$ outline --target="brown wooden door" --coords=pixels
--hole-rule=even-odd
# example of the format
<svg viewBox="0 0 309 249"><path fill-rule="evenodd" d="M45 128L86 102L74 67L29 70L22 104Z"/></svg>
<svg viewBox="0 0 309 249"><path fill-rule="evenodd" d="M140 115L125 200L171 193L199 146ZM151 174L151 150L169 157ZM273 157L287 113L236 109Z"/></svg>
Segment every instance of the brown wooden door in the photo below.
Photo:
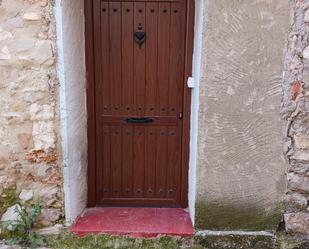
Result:
<svg viewBox="0 0 309 249"><path fill-rule="evenodd" d="M130 205L161 206L180 206L182 186L182 147L184 95L186 30L186 0L156 0L106 1L94 0L93 10L94 16L95 86L96 152L96 205Z"/></svg>

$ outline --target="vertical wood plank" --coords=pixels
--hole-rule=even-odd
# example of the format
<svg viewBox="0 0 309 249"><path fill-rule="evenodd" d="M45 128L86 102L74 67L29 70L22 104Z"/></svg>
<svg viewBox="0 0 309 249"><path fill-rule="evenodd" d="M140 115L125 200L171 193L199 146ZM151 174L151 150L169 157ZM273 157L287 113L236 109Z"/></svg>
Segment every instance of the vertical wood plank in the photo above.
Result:
<svg viewBox="0 0 309 249"><path fill-rule="evenodd" d="M169 116L176 116L179 111L181 107L181 99L183 95L183 86L184 64L184 57L185 33L184 25L183 10L183 4L177 3L171 3L171 18L170 41L169 68L169 100L168 104L169 108L168 112Z"/></svg>
<svg viewBox="0 0 309 249"><path fill-rule="evenodd" d="M180 162L179 158L180 154L179 152L181 139L179 139L179 132L177 132L177 128L175 127L169 127L168 130L168 144L167 148L168 152L167 175L167 197L172 199L177 197L179 198L180 197L176 195L179 193L180 187L181 174L180 167Z"/></svg>
<svg viewBox="0 0 309 249"><path fill-rule="evenodd" d="M85 10L85 37L87 37L85 42L86 58L87 84L88 85L87 92L87 107L88 115L87 119L88 123L88 135L87 133L88 143L88 181L87 179L88 187L88 195L87 206L90 207L95 206L97 201L96 168L95 164L96 160L96 136L95 113L95 78L94 74L95 70L94 65L95 60L94 55L94 27L97 26L94 22L94 13L93 2L85 0L84 4Z"/></svg>
<svg viewBox="0 0 309 249"><path fill-rule="evenodd" d="M157 127L157 143L156 164L157 162L156 169L156 193L157 197L162 198L166 197L166 189L167 169L167 131L166 127L162 126L164 127Z"/></svg>
<svg viewBox="0 0 309 249"><path fill-rule="evenodd" d="M112 177L111 166L112 168L111 161L111 142L112 144L111 137L111 132L110 128L106 126L103 130L103 136L101 139L102 143L102 147L99 148L103 150L102 151L98 151L99 157L103 159L101 160L97 162L98 169L99 168L103 169L103 176L101 181L99 178L99 182L101 182L103 189L100 190L103 191L103 196L104 198L111 197L112 195L111 179ZM101 165L100 161L103 163Z"/></svg>
<svg viewBox="0 0 309 249"><path fill-rule="evenodd" d="M122 185L122 196L126 198L131 197L132 197L133 177L133 144L134 130L132 126L124 126L122 129L122 170L123 174Z"/></svg>
<svg viewBox="0 0 309 249"><path fill-rule="evenodd" d="M121 134L122 136L121 127L117 126L115 126L111 128L111 150L112 180L112 189L113 191L112 196L115 197L119 197L121 193L122 185L121 187L122 179L122 148L121 143L122 141Z"/></svg>
<svg viewBox="0 0 309 249"><path fill-rule="evenodd" d="M145 157L146 155L145 174L145 192L146 190L145 196L151 198L155 197L155 187L157 177L156 176L156 159L157 143L156 138L157 136L155 127L148 127L150 128L146 128L146 132L145 136L146 136L145 140L146 146Z"/></svg>
<svg viewBox="0 0 309 249"><path fill-rule="evenodd" d="M139 198L143 197L144 193L145 169L145 129L143 126L136 126L134 129L134 136L133 163L133 167L134 189L134 197L139 197Z"/></svg>
<svg viewBox="0 0 309 249"><path fill-rule="evenodd" d="M145 114L147 116L154 116L160 112L157 111L158 105L157 100L158 68L158 3L146 3L146 23L147 31L146 54L146 104L145 109L146 107Z"/></svg>
<svg viewBox="0 0 309 249"><path fill-rule="evenodd" d="M100 2L96 1L93 4L93 15L94 25L93 29L94 33L94 59L95 63L94 65L94 69L97 73L93 76L95 77L95 82L99 82L102 80L101 63L101 59L99 55L101 50L101 36L100 38L101 30L101 7ZM102 149L101 146L101 142L100 136L103 130L94 128L96 127L100 127L100 120L95 118L94 121L95 123L93 128L95 129L95 139L94 137L96 147L94 148L95 152L95 162L92 163L100 162L100 159L98 155L98 151ZM102 198L102 193L98 191L102 188L102 168L96 166L95 171L95 177L96 191L95 198L97 202ZM89 96L94 97L95 105L96 107L100 103L101 99L101 95L102 89L97 84L94 93L93 91L93 96ZM89 98L88 101L89 104Z"/></svg>
<svg viewBox="0 0 309 249"><path fill-rule="evenodd" d="M145 114L145 69L146 47L145 42L141 47L135 42L134 51L134 72L135 92L135 96L136 114L141 116ZM134 32L141 31L141 32L146 31L145 18L145 2L134 2ZM146 44L147 42L147 36L146 38Z"/></svg>
<svg viewBox="0 0 309 249"><path fill-rule="evenodd" d="M97 65L101 67L101 76L100 74L101 79L97 83L96 91L99 96L99 101L96 106L98 112L107 115L111 115L111 100L110 96L111 91L110 72L110 57L109 38L110 40L109 31L109 25L110 27L109 18L109 9L108 2L101 1L101 19L100 23L101 27L100 30L101 30L100 34L101 40L101 52L100 63Z"/></svg>
<svg viewBox="0 0 309 249"><path fill-rule="evenodd" d="M121 20L121 2L109 2L109 19L110 23L109 32L110 42L109 40L110 59L109 57L110 65L110 80L109 84L111 85L111 105L112 111L111 109L112 114L116 115L120 114L121 103L122 83L121 71L122 61L122 44L121 39L122 41L121 29L122 25Z"/></svg>
<svg viewBox="0 0 309 249"><path fill-rule="evenodd" d="M134 41L133 37L134 29L134 6L132 2L123 2L122 5L122 109L121 113L125 115L131 115L135 113L134 102L134 91L135 93L134 84Z"/></svg>
<svg viewBox="0 0 309 249"><path fill-rule="evenodd" d="M159 3L159 9L158 32L158 83L159 99L158 97L159 105L159 115L168 115L168 107L169 85L169 69L170 37L170 3Z"/></svg>

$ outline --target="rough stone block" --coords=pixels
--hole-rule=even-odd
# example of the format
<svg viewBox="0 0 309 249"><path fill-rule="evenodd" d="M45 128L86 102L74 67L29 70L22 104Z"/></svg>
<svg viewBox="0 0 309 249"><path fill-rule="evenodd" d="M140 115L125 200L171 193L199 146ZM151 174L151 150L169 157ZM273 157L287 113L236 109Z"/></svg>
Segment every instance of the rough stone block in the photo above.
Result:
<svg viewBox="0 0 309 249"><path fill-rule="evenodd" d="M285 196L284 201L285 210L289 212L301 211L306 209L307 207L307 198L303 195L299 193L293 193Z"/></svg>
<svg viewBox="0 0 309 249"><path fill-rule="evenodd" d="M37 230L36 229L36 233L37 233L44 236L57 235L61 233L63 229L63 225L59 224L57 224L51 227L44 228Z"/></svg>
<svg viewBox="0 0 309 249"><path fill-rule="evenodd" d="M22 190L19 196L19 199L24 202L30 201L33 197L33 195L34 195L32 190Z"/></svg>
<svg viewBox="0 0 309 249"><path fill-rule="evenodd" d="M21 211L21 209L20 205L17 204L7 209L5 213L3 214L1 218L1 222L10 222L10 225L8 227L9 230L13 231L14 229L14 225L18 223L21 219L21 217L18 211L18 210Z"/></svg>
<svg viewBox="0 0 309 249"><path fill-rule="evenodd" d="M309 135L303 134L296 134L298 135L294 136L295 146L300 149L309 149ZM309 156L309 151L305 153L308 154L308 158Z"/></svg>
<svg viewBox="0 0 309 249"><path fill-rule="evenodd" d="M284 218L286 230L289 233L296 234L294 233L305 234L309 234L309 213L303 212L300 212L296 213L292 213L284 214Z"/></svg>
<svg viewBox="0 0 309 249"><path fill-rule="evenodd" d="M307 47L303 50L303 58L309 60L309 46Z"/></svg>
<svg viewBox="0 0 309 249"><path fill-rule="evenodd" d="M288 186L291 190L300 191L306 192L309 193L309 177L307 176L297 174L293 173L289 173L287 176L288 180Z"/></svg>
<svg viewBox="0 0 309 249"><path fill-rule="evenodd" d="M51 152L47 152L43 150L33 150L29 152L26 157L29 162L34 163L49 163L53 162L57 160L57 157L55 153Z"/></svg>
<svg viewBox="0 0 309 249"><path fill-rule="evenodd" d="M42 211L38 218L38 222L46 226L52 225L54 223L59 220L62 214L61 210L59 209L42 209Z"/></svg>
<svg viewBox="0 0 309 249"><path fill-rule="evenodd" d="M305 12L304 17L304 22L308 23L309 21L309 10L308 8Z"/></svg>
<svg viewBox="0 0 309 249"><path fill-rule="evenodd" d="M28 51L34 48L36 40L34 39L17 39L19 40L15 40L10 44L10 48L16 52L19 52L17 53Z"/></svg>
<svg viewBox="0 0 309 249"><path fill-rule="evenodd" d="M12 33L7 31L1 31L1 28L0 31L0 41L3 41L9 39L13 37Z"/></svg>
<svg viewBox="0 0 309 249"><path fill-rule="evenodd" d="M31 59L35 62L41 65L44 64L48 65L52 65L54 62L53 51L52 46L53 46L51 41L49 40L41 40L43 41L38 41L34 50L31 56Z"/></svg>
<svg viewBox="0 0 309 249"><path fill-rule="evenodd" d="M59 195L62 193L57 185L47 185L37 184L39 185L35 185L34 189L35 195L39 197L44 205L49 206L47 205L51 205L54 203L58 201Z"/></svg>
<svg viewBox="0 0 309 249"><path fill-rule="evenodd" d="M9 50L7 46L5 46L1 49L0 54L0 60L5 60L3 61L7 60L10 60L12 56L11 55Z"/></svg>
<svg viewBox="0 0 309 249"><path fill-rule="evenodd" d="M31 120L36 121L45 121L52 120L54 117L54 110L53 106L47 105L40 105L36 103L35 103L30 106L30 110Z"/></svg>
<svg viewBox="0 0 309 249"><path fill-rule="evenodd" d="M41 121L39 122L34 122L33 127L33 138L35 149L43 149L48 150L54 148L55 148L55 144L56 140L54 122L50 121Z"/></svg>
<svg viewBox="0 0 309 249"><path fill-rule="evenodd" d="M32 21L38 21L42 19L42 17L41 13L37 12L28 12L30 13L26 13L23 15L23 19L25 20Z"/></svg>
<svg viewBox="0 0 309 249"><path fill-rule="evenodd" d="M22 149L28 149L30 145L30 141L32 136L31 134L21 133L22 134L17 134L19 145L20 145Z"/></svg>

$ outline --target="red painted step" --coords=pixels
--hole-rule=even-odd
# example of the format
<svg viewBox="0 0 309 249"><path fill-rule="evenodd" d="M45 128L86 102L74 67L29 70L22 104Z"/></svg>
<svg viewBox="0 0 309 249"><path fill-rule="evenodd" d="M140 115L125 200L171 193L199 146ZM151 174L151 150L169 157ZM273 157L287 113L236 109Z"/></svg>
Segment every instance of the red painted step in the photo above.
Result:
<svg viewBox="0 0 309 249"><path fill-rule="evenodd" d="M187 237L192 237L195 233L189 214L184 209L176 208L135 208L107 207L105 208L97 208L87 209L77 220L75 224L71 227L71 231L78 236L84 236L90 234L124 235L132 237L143 237L147 238L156 237L160 235Z"/></svg>

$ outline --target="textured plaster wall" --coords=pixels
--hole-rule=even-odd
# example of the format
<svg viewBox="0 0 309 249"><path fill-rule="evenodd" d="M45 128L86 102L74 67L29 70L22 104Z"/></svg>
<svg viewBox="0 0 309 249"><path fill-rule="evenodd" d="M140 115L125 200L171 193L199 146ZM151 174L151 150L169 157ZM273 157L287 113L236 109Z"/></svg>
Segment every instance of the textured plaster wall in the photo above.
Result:
<svg viewBox="0 0 309 249"><path fill-rule="evenodd" d="M55 41L54 2L45 0L1 0L0 5L0 194L1 202L5 201L6 195L2 194L8 189L16 188L16 195L22 192L20 196L21 200L34 200L42 205L43 209L42 215L43 225L50 225L57 221L63 214L62 174L59 159L61 155L59 147L58 110L58 91L55 66Z"/></svg>
<svg viewBox="0 0 309 249"><path fill-rule="evenodd" d="M81 213L86 206L87 200L87 123L86 90L85 67L85 48L84 25L84 11L83 0L57 0L56 5L57 20L58 48L58 74L60 82L60 100L61 122L61 132L63 152L64 182L65 201L66 221L71 224L77 216Z"/></svg>
<svg viewBox="0 0 309 249"><path fill-rule="evenodd" d="M198 140L198 174L196 209L196 226L201 229L231 229L252 230L273 229L277 227L281 217L281 208L282 198L286 190L285 179L286 164L283 155L283 123L280 116L282 92L282 79L284 51L289 24L289 0L218 0L214 1L208 0L205 4L205 13L200 91L199 129Z"/></svg>

